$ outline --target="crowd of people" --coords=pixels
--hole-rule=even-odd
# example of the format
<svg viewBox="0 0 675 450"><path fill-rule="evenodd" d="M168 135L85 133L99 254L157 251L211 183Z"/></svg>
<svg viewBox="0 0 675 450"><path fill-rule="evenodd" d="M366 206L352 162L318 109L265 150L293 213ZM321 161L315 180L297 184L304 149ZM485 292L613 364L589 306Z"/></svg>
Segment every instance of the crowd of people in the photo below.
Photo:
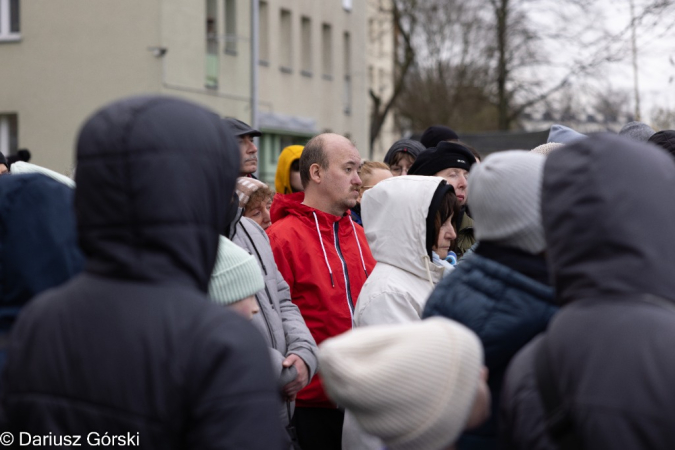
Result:
<svg viewBox="0 0 675 450"><path fill-rule="evenodd" d="M675 208L663 200L675 186L675 132L632 121L619 132L585 135L561 125L552 126L547 143L535 148L497 152L484 158L447 125L431 125L418 140L402 139L393 144L382 161L364 161L354 143L339 134L324 133L280 151L273 188L257 178L258 159L255 138L263 134L240 120L220 117L201 106L170 97L146 96L121 99L100 109L84 122L77 139L75 180L25 161L0 161L0 444L8 446L96 446L105 435L112 446L153 448L322 450L675 449L675 435L667 418L675 416L668 337L675 329L675 287L670 266L675 256L669 225L675 222Z"/></svg>

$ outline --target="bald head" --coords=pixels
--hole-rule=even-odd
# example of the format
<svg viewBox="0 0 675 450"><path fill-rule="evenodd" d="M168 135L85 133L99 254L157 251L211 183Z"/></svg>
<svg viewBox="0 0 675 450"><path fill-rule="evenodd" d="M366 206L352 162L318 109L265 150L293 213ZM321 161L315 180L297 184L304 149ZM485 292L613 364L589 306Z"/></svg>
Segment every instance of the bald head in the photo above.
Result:
<svg viewBox="0 0 675 450"><path fill-rule="evenodd" d="M345 146L350 146L356 150L356 147L354 143L345 137L334 133L324 133L316 136L309 141L305 146L299 162L299 167L302 185L305 189L310 181L310 169L313 164L316 164L324 170L327 170L329 166L329 157L330 149L335 148L339 148Z"/></svg>
<svg viewBox="0 0 675 450"><path fill-rule="evenodd" d="M313 138L306 145L300 159L300 173L305 193L305 203L315 208L338 216L344 214L346 210L355 206L358 197L361 181L357 173L360 162L360 155L353 142L341 135L330 133L324 133Z"/></svg>

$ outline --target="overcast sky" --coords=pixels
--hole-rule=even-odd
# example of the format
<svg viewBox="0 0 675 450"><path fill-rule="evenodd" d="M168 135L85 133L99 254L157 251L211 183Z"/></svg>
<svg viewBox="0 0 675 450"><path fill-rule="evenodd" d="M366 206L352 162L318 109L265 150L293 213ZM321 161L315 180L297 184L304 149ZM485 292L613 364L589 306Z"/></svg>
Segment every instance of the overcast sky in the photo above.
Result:
<svg viewBox="0 0 675 450"><path fill-rule="evenodd" d="M639 88L641 99L641 111L643 119L650 119L652 108L659 106L675 110L675 51L675 8L671 8L668 13L651 19L642 24L637 35ZM630 21L630 5L628 0L597 0L606 5L608 23L611 28L618 31L629 25ZM624 87L633 91L633 70L631 62L628 58L625 62L612 64L610 72L611 82L618 87ZM641 11L648 0L635 0L635 11Z"/></svg>

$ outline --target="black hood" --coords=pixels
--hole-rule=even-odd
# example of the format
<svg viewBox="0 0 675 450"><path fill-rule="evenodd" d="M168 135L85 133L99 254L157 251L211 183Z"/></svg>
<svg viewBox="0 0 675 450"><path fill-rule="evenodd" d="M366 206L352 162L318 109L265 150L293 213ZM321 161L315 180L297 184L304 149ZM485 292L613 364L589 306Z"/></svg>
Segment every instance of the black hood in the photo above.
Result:
<svg viewBox="0 0 675 450"><path fill-rule="evenodd" d="M544 169L542 200L542 215L548 249L549 267L555 283L557 300L562 303L599 294L632 294L649 293L675 300L675 244L673 228L675 221L675 204L672 199L675 188L675 163L669 155L649 144L641 143L611 134L599 134L555 150L548 157Z"/></svg>
<svg viewBox="0 0 675 450"><path fill-rule="evenodd" d="M84 265L84 258L77 244L75 216L73 209L73 190L63 184L44 175L35 173L22 175L4 175L0 177L0 330L4 329L2 318L8 314L3 308L22 306L39 293L62 284L81 271ZM10 315L12 320L18 311L14 310Z"/></svg>
<svg viewBox="0 0 675 450"><path fill-rule="evenodd" d="M215 114L200 106L170 97L147 96L121 100L99 110L83 126L78 140L75 203L81 247L88 259L86 268L88 272L112 278L189 285L206 292L216 256L219 236L226 228L228 208L234 189L239 167L239 153L237 144L222 120Z"/></svg>

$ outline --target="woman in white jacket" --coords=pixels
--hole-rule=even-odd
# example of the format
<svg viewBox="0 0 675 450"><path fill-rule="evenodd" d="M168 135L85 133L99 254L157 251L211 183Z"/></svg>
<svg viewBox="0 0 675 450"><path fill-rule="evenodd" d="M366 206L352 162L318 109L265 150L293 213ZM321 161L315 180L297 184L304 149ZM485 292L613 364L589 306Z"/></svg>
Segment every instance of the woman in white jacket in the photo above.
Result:
<svg viewBox="0 0 675 450"><path fill-rule="evenodd" d="M390 323L398 323L420 320L426 301L436 284L451 266L444 264L450 246L456 235L451 223L453 214L459 207L453 188L440 177L405 176L386 179L365 193L362 200L362 212L365 232L372 254L378 263L364 285L358 298L354 317L356 326Z"/></svg>
<svg viewBox="0 0 675 450"><path fill-rule="evenodd" d="M436 284L447 270L452 270L452 266L443 264L456 233L452 226L453 214L460 209L454 190L443 178L426 176L401 176L383 180L364 194L361 209L365 233L373 256L377 263L362 289L357 301L354 317L356 327L381 324L403 323L421 320L426 301ZM384 446L380 439L363 431L351 412L347 410L344 417L342 440L342 450L381 450Z"/></svg>

